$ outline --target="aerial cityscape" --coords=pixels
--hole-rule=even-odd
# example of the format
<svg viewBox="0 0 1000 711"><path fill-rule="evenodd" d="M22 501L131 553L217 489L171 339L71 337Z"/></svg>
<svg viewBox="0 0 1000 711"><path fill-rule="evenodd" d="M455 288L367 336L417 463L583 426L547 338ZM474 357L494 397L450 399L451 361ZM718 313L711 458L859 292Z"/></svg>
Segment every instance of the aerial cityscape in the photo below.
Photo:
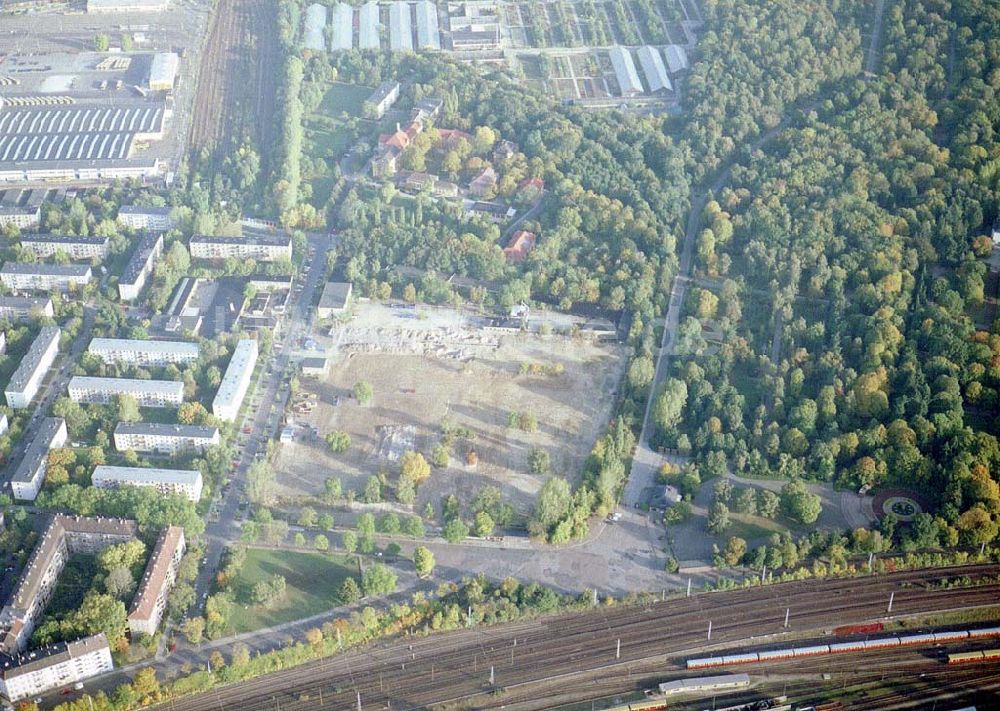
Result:
<svg viewBox="0 0 1000 711"><path fill-rule="evenodd" d="M783 711L1000 708L1000 0L136 0L0 0L0 711L277 711L417 709Z"/></svg>

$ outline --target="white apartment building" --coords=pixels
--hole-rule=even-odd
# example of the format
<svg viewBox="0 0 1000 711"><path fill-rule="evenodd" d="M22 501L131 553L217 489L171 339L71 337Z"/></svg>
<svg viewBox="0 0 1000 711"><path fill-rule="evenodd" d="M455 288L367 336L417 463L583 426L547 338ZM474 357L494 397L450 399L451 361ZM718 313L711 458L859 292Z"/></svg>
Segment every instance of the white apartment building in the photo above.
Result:
<svg viewBox="0 0 1000 711"><path fill-rule="evenodd" d="M119 209L117 220L122 226L131 229L164 232L173 228L175 224L170 215L171 207L144 207L134 206L123 206Z"/></svg>
<svg viewBox="0 0 1000 711"><path fill-rule="evenodd" d="M274 261L292 258L292 242L289 236L225 237L194 235L190 241L190 253L192 258L203 259L225 259L231 257L261 261Z"/></svg>
<svg viewBox="0 0 1000 711"><path fill-rule="evenodd" d="M89 265L61 265L6 262L0 270L0 280L7 288L17 291L67 291L84 288L92 277L92 271Z"/></svg>
<svg viewBox="0 0 1000 711"><path fill-rule="evenodd" d="M36 207L14 207L0 206L0 227L10 224L22 229L29 229L37 226L40 221L40 208Z"/></svg>
<svg viewBox="0 0 1000 711"><path fill-rule="evenodd" d="M55 255L61 251L73 260L103 259L108 255L109 237L85 237L42 234L22 235L20 242L22 248L40 258L47 258Z"/></svg>
<svg viewBox="0 0 1000 711"><path fill-rule="evenodd" d="M41 385L49 369L57 356L61 329L55 326L45 326L40 329L39 333L11 377L5 390L6 404L15 409L23 409L28 407Z"/></svg>
<svg viewBox="0 0 1000 711"><path fill-rule="evenodd" d="M41 694L47 691L76 683L109 671L114 668L109 645L103 632L71 642L60 643L11 658L0 666L0 695L12 703Z"/></svg>
<svg viewBox="0 0 1000 711"><path fill-rule="evenodd" d="M158 341L131 339L93 338L88 349L89 353L98 357L105 363L117 363L141 366L164 366L170 364L184 364L196 362L199 355L199 346L195 343L180 341Z"/></svg>
<svg viewBox="0 0 1000 711"><path fill-rule="evenodd" d="M119 422L114 432L115 449L121 452L129 450L137 452L173 455L185 451L202 451L221 442L219 428L190 425L179 425L156 423L133 423Z"/></svg>
<svg viewBox="0 0 1000 711"><path fill-rule="evenodd" d="M151 487L161 494L180 494L195 502L199 501L203 485L202 474L196 470L179 470L101 465L96 467L92 475L92 485L99 488L117 488L121 486Z"/></svg>
<svg viewBox="0 0 1000 711"><path fill-rule="evenodd" d="M15 321L24 321L37 316L54 317L54 308L50 298L23 297L17 296L0 296L0 318L5 318Z"/></svg>
<svg viewBox="0 0 1000 711"><path fill-rule="evenodd" d="M42 420L37 433L29 444L21 461L10 480L14 499L32 501L37 497L46 476L49 450L63 446L68 438L65 421L61 418L47 417Z"/></svg>
<svg viewBox="0 0 1000 711"><path fill-rule="evenodd" d="M214 415L226 421L235 421L244 397L249 387L252 375L258 356L258 346L255 340L243 339L238 342L212 405Z"/></svg>
<svg viewBox="0 0 1000 711"><path fill-rule="evenodd" d="M168 526L161 533L150 556L137 592L133 599L127 619L130 633L133 637L139 634L154 635L163 616L166 606L169 593L176 581L177 571L185 552L185 540L183 528L176 526Z"/></svg>
<svg viewBox="0 0 1000 711"><path fill-rule="evenodd" d="M163 238L162 234L147 233L139 242L123 272L118 285L120 298L124 301L129 301L137 299L153 270L155 260L159 258L163 250Z"/></svg>
<svg viewBox="0 0 1000 711"><path fill-rule="evenodd" d="M70 381L68 389L69 396L74 402L108 404L117 396L125 394L133 396L139 405L145 407L167 408L178 407L183 403L184 383L179 381L149 380L79 376L74 376Z"/></svg>

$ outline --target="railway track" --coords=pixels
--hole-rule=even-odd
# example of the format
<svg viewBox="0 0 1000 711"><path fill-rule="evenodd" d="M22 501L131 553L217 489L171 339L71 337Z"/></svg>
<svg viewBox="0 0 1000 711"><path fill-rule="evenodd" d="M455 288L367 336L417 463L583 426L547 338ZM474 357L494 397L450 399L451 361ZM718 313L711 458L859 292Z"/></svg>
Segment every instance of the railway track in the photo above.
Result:
<svg viewBox="0 0 1000 711"><path fill-rule="evenodd" d="M399 640L312 663L199 696L172 702L169 708L180 711L211 708L251 711L274 709L355 708L359 692L365 707L422 708L435 704L537 708L539 690L554 683L584 687L596 676L610 680L649 667L663 673L681 669L674 663L710 645L760 645L782 632L786 606L790 608L790 631L816 630L885 616L889 593L894 593L893 614L911 614L994 604L1000 594L1000 583L948 590L935 588L933 583L959 574L974 578L996 575L997 566L970 566L928 571L913 571L869 578L789 583L726 593L711 593L638 607L602 609L503 627L471 629L440 635ZM711 643L706 638L709 619L713 624ZM619 637L623 641L619 658L614 657Z"/></svg>
<svg viewBox="0 0 1000 711"><path fill-rule="evenodd" d="M258 147L266 145L272 132L274 96L279 71L276 4L267 0L219 0L214 12L203 56L190 136L190 145L195 150L225 148L246 137L256 142Z"/></svg>

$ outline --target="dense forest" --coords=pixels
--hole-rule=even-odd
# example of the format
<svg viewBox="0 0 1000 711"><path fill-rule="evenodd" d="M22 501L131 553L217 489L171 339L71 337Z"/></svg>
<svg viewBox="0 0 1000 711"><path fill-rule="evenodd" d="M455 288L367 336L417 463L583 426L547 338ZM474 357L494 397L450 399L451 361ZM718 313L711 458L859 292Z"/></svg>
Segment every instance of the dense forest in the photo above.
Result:
<svg viewBox="0 0 1000 711"><path fill-rule="evenodd" d="M691 451L698 469L757 477L818 478L852 488L900 485L923 493L933 509L911 526L887 532L909 546L975 545L995 539L1000 508L997 389L1000 384L1000 322L975 322L983 303L986 266L976 258L990 252L986 233L997 212L997 144L1000 10L994 2L905 0L887 4L877 76L849 75L813 96L766 148L738 162L726 187L708 204L697 248L697 272L705 288L695 290L690 308L695 324L720 335L718 344L710 347L696 327L661 399L663 407L678 416L665 418L658 434L662 443ZM771 34L759 25L758 33L712 57L712 44L703 46L709 62L755 54L743 47ZM713 21L732 24L718 13Z"/></svg>
<svg viewBox="0 0 1000 711"><path fill-rule="evenodd" d="M545 490L536 511L535 528L560 541L585 531L585 512L608 507L620 487L653 374L654 350L690 207L707 189L710 193L695 246L695 281L677 337L670 381L656 399L656 443L691 455L687 482L733 473L750 477L824 480L852 489L900 485L923 492L932 510L911 526L884 531L904 546L974 544L995 539L998 525L1000 326L985 307L989 226L998 213L997 89L1000 84L1000 7L987 0L889 0L884 6L881 35L873 39L876 5L858 0L778 1L706 0L704 33L694 54L683 109L677 116L641 116L558 105L493 67L457 64L435 56L348 51L331 56L291 51L283 100L283 162L267 198L279 213L301 224L322 218L300 190L301 106L318 107L322 84L333 80L371 86L391 77L407 80L404 102L439 96L445 104L436 126L473 131L484 127L517 147L504 171L545 180L547 199L532 225L543 236L525 263L509 264L502 258L499 228L423 195L402 202L393 190L353 186L328 206L328 222L342 228L341 251L347 275L369 297L399 296L417 269L416 298L434 303L469 298L505 306L530 298L566 309L590 304L631 315L631 359L619 419L596 445L581 491ZM292 49L297 6L283 2L282 40ZM460 295L440 276L466 276L483 287Z"/></svg>

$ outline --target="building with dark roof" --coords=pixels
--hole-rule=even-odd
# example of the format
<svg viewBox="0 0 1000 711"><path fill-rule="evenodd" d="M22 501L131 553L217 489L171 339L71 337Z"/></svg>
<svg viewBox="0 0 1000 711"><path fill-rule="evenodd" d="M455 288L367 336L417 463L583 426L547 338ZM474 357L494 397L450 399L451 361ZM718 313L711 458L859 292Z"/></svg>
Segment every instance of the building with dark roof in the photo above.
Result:
<svg viewBox="0 0 1000 711"><path fill-rule="evenodd" d="M38 316L54 317L54 311L52 300L47 297L0 296L0 318L5 318L15 321L25 321Z"/></svg>
<svg viewBox="0 0 1000 711"><path fill-rule="evenodd" d="M37 496L44 481L47 470L48 454L51 449L61 447L67 440L67 432L65 421L61 418L48 417L42 420L38 430L28 447L21 461L11 479L11 486L15 499L33 501Z"/></svg>
<svg viewBox="0 0 1000 711"><path fill-rule="evenodd" d="M171 455L184 451L202 451L221 442L218 428L205 426L139 422L133 423L119 422L114 430L114 441L116 450L123 452L131 449L136 452L145 452Z"/></svg>
<svg viewBox="0 0 1000 711"><path fill-rule="evenodd" d="M241 259L253 259L259 261L274 261L292 258L292 246L291 237L284 235L256 235L252 238L244 237L231 237L196 235L190 239L190 252L193 259L226 259L230 257Z"/></svg>
<svg viewBox="0 0 1000 711"><path fill-rule="evenodd" d="M20 244L23 249L40 258L45 258L53 256L58 253L65 253L70 259L79 260L104 259L108 254L109 237L83 237L68 235L30 234L21 236Z"/></svg>
<svg viewBox="0 0 1000 711"><path fill-rule="evenodd" d="M352 292L352 284L348 282L328 282L324 287L317 309L317 313L320 318L327 318L344 312L347 308Z"/></svg>
<svg viewBox="0 0 1000 711"><path fill-rule="evenodd" d="M92 269L86 265L65 265L7 262L0 269L0 282L14 291L56 291L67 292L73 289L83 289L92 278Z"/></svg>

